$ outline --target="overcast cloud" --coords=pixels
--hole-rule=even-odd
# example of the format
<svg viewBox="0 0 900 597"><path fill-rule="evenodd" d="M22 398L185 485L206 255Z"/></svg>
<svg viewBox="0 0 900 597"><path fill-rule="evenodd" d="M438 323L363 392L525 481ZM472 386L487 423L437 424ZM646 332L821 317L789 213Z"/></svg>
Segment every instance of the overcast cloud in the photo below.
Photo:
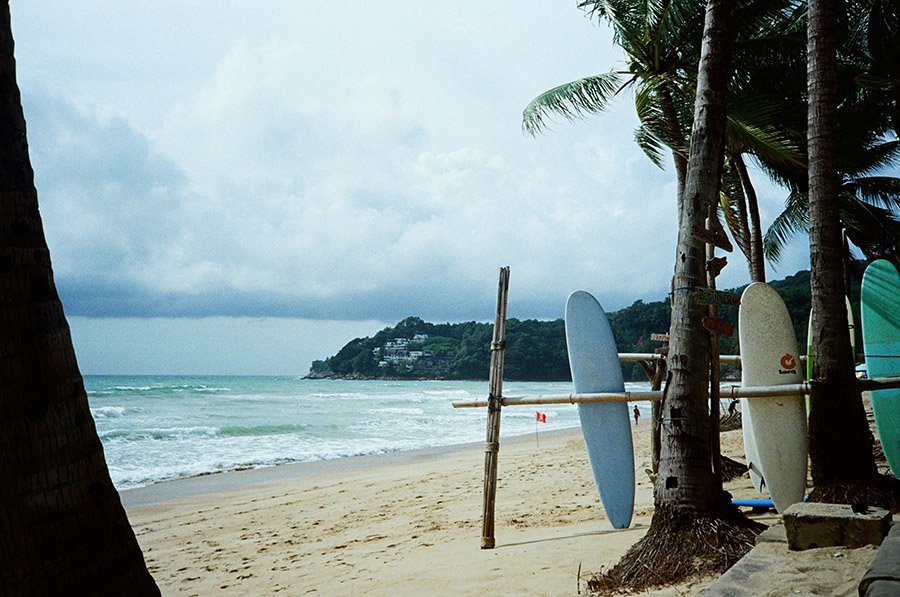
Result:
<svg viewBox="0 0 900 597"><path fill-rule="evenodd" d="M350 339L336 334L369 333L412 314L439 321L491 319L498 267L511 265L510 316L559 318L568 291L590 289L609 309L664 296L674 257L674 174L654 167L633 144L633 99L625 94L608 113L576 123L559 122L550 133L534 138L521 134L520 111L532 97L556 84L623 65L606 29L584 18L571 1L527 1L516 4L376 2L341 5L323 2L42 2L27 0L12 4L18 68L40 201L56 276L84 367L89 372L304 373L310 357L322 358ZM293 355L279 361L272 346L246 349L245 359L221 359L214 344L196 341L210 321L235 332L230 344L258 345L264 338L306 330ZM97 340L135 336L159 338L129 361L96 350ZM764 224L779 212L781 192L763 186ZM722 285L743 284L747 278L741 258L733 256ZM807 266L801 249L781 266L781 275ZM187 341L199 356L188 366L176 357ZM139 358L149 350L171 355L164 359Z"/></svg>

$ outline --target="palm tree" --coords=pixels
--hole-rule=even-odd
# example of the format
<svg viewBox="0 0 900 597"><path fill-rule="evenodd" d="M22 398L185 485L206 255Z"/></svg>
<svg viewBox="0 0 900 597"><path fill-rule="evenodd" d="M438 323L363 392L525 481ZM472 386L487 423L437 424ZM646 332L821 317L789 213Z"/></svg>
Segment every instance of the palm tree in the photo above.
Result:
<svg viewBox="0 0 900 597"><path fill-rule="evenodd" d="M900 144L891 133L896 129L899 94L888 84L891 74L899 72L895 58L900 48L900 16L896 3L879 0L858 0L848 3L845 18L846 32L837 50L838 84L835 161L840 175L839 216L850 240L869 258L895 257L900 243L896 214L900 207L900 179L885 175L883 169L900 160ZM771 223L764 240L766 258L777 262L785 241L797 232L808 232L809 220L808 174L805 164L801 170L786 168L767 171L771 177L789 190L784 211ZM780 102L792 110L805 95L805 89L793 91ZM796 131L806 142L806 108L804 104L804 124ZM793 74L780 80L782 86L791 85L796 78ZM805 69L806 51L801 56Z"/></svg>
<svg viewBox="0 0 900 597"><path fill-rule="evenodd" d="M598 584L621 585L636 589L679 580L697 572L692 567L699 561L710 570L724 570L750 549L760 526L741 516L725 497L720 480L712 472L709 436L708 382L709 358L707 351L708 337L701 323L705 310L696 298L695 291L705 286L705 246L691 233L695 226L703 226L707 213L718 201L725 136L730 51L734 34L734 0L710 0L707 10L697 84L697 95L678 238L668 364L671 379L661 413L666 431L660 457L660 470L654 489L655 508L649 531ZM652 569L641 562L653 561Z"/></svg>
<svg viewBox="0 0 900 597"><path fill-rule="evenodd" d="M702 27L704 0L618 0L596 1L585 0L579 3L579 7L597 18L606 20L612 29L615 42L624 50L628 59L627 69L581 79L561 85L543 93L531 101L523 111L523 128L533 134L545 129L550 115L558 114L570 119L605 110L613 98L627 89L634 88L635 107L641 124L635 134L635 140L653 162L662 167L662 147L669 147L677 178L677 214L681 217L683 192L687 167L687 138L689 134L694 90L693 78L696 73ZM653 404L651 440L654 472L658 467L658 456L661 442L658 405Z"/></svg>
<svg viewBox="0 0 900 597"><path fill-rule="evenodd" d="M858 386L853 383L854 373L844 305L843 250L839 212L840 177L837 158L838 152L837 104L840 97L837 62L837 0L810 0L808 30L808 76L809 98L808 126L809 168L809 205L813 354L811 405L809 422L811 471L815 489L813 498L827 501L861 499L897 508L899 493L895 479L893 489L877 475L871 448L871 438ZM879 495L879 488L887 490Z"/></svg>
<svg viewBox="0 0 900 597"><path fill-rule="evenodd" d="M687 145L694 89L692 81L696 68L702 29L703 0L587 0L579 3L579 7L608 22L612 29L615 42L625 51L628 61L627 68L581 79L548 90L531 101L523 111L523 128L533 134L545 129L550 114L558 114L570 119L590 113L603 112L613 98L626 89L634 88L635 106L641 125L635 134L636 141L655 164L661 164L663 146L669 146L678 181L678 208L680 212L687 165Z"/></svg>
<svg viewBox="0 0 900 597"><path fill-rule="evenodd" d="M770 178L776 180L805 173L806 165L805 145L800 140L800 120L805 111L800 94L785 94L785 83L774 88L770 68L775 62L783 72L799 53L794 44L796 21L791 11L776 12L768 28L777 27L778 33L767 34L765 29L757 29L748 40L737 46L742 50L732 81L725 155L725 165L720 202L725 220L738 246L746 257L750 281L765 282L765 256L757 193L747 164L748 157ZM774 39L782 42L777 52L769 50L763 57L757 50L758 41ZM798 80L802 71L797 69Z"/></svg>
<svg viewBox="0 0 900 597"><path fill-rule="evenodd" d="M570 82L543 93L530 102L523 112L523 128L533 134L546 128L546 118L555 113L571 119L605 110L612 98L632 87L640 124L634 138L651 160L661 167L663 146L670 148L678 182L678 211L680 215L686 168L686 150L691 125L704 3L696 0L611 0L581 2L578 6L607 21L613 30L615 42L627 52L628 68ZM739 6L737 45L740 65L730 83L734 100L729 107L727 131L726 174L734 182L721 196L726 223L747 260L751 281L765 281L763 243L755 190L745 164L746 155L776 172L782 168L805 172L805 157L793 131L799 127L789 126L784 100L784 86L772 84L772 70L793 62L800 56L798 31L802 21L795 0L759 0ZM791 99L797 105L800 92Z"/></svg>
<svg viewBox="0 0 900 597"><path fill-rule="evenodd" d="M850 241L870 260L881 258L894 260L900 266L900 220L897 215L900 205L900 178L876 174L869 176L843 173L838 196L839 220ZM787 197L784 210L775 218L765 234L763 242L766 259L777 262L785 244L795 233L809 233L809 194L800 188L794 187ZM862 148L854 154L862 157L870 152ZM897 142L887 142L895 147L893 151L900 149ZM845 250L844 258L851 257ZM877 163L870 168L878 168Z"/></svg>
<svg viewBox="0 0 900 597"><path fill-rule="evenodd" d="M724 217L737 245L746 256L750 281L766 281L764 253L757 194L748 167L748 160L754 162L769 178L780 179L788 173L805 173L806 163L805 146L799 133L804 130L805 112L800 84L804 80L801 48L805 40L803 12L796 2L774 0L770 2L757 1L744 3L737 19L741 22L735 45L734 68L731 79L725 157L725 167L720 202Z"/></svg>
<svg viewBox="0 0 900 597"><path fill-rule="evenodd" d="M883 91L890 97L888 104L895 134L900 124L900 64L897 60L900 50L900 15L895 0L858 0L851 4L850 37L855 41L864 40L863 44L854 44L863 48L867 64L863 72L854 79L862 88Z"/></svg>
<svg viewBox="0 0 900 597"><path fill-rule="evenodd" d="M159 594L109 476L88 403L63 310L55 288L46 241L44 237L25 134L25 124L16 78L9 6L5 1L0 10L0 442L0 594L70 594L74 593L152 595Z"/></svg>

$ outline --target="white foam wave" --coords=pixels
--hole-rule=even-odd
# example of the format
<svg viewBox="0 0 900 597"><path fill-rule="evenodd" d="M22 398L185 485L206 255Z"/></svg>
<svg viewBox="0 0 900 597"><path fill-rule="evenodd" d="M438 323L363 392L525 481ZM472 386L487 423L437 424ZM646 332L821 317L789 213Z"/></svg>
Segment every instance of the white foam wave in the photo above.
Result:
<svg viewBox="0 0 900 597"><path fill-rule="evenodd" d="M91 408L91 412L94 418L115 418L124 416L128 410L124 407L118 406L106 406L108 407Z"/></svg>

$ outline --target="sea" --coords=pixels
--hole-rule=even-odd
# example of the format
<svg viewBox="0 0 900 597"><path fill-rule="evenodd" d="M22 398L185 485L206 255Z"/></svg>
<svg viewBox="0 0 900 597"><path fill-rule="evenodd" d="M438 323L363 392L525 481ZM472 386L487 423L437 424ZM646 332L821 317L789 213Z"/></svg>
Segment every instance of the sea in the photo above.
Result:
<svg viewBox="0 0 900 597"><path fill-rule="evenodd" d="M455 409L453 401L484 400L488 394L487 381L406 381L312 380L288 376L84 376L89 402L114 485L120 489L143 486L161 481L224 471L271 466L286 463L333 459L484 441L486 429L486 408ZM504 408L501 417L501 437L531 434L579 426L576 406L569 404ZM504 382L503 393L506 397L565 394L573 392L571 382ZM649 403L638 403L644 421L649 420ZM628 384L627 390L647 390L648 384ZM537 423L537 411L546 414L546 423Z"/></svg>

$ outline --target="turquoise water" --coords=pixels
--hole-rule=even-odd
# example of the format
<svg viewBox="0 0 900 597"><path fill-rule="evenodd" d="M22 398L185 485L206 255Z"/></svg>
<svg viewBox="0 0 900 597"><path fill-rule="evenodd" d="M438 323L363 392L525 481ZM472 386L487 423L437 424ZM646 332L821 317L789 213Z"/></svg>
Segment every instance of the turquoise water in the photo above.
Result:
<svg viewBox="0 0 900 597"><path fill-rule="evenodd" d="M271 466L282 463L328 459L472 442L485 440L486 409L453 409L451 401L484 399L488 392L487 382L306 380L292 377L149 376L85 376L90 406L115 485L120 489L148 484L162 480L249 467ZM535 433L535 411L547 413L547 424L540 424L540 431L578 427L577 408L572 405L549 405L538 407L509 407L502 412L501 436ZM564 394L573 391L570 383L504 382L504 396ZM645 384L628 384L633 389L647 389Z"/></svg>

